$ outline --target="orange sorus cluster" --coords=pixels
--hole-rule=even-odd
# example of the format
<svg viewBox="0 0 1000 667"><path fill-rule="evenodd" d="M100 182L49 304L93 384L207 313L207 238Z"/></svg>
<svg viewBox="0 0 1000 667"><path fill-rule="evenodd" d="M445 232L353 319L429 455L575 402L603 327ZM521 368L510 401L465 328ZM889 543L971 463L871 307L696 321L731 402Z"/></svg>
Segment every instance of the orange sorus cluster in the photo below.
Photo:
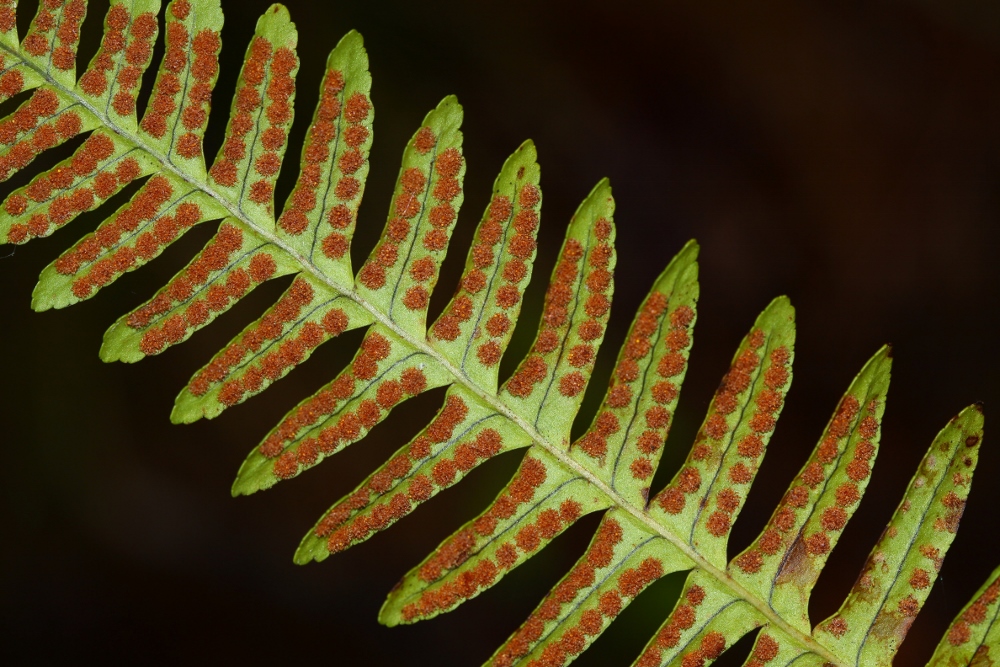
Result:
<svg viewBox="0 0 1000 667"><path fill-rule="evenodd" d="M579 265L586 253L581 243L575 239L567 239L546 295L545 304L539 333L531 352L507 383L506 388L510 394L522 398L529 396L537 385L545 379L549 371L546 359L554 353L560 355L559 348L564 339L568 338L570 324L568 306L576 294L576 284L580 271ZM586 386L585 372L592 366L595 355L594 345L590 342L600 338L604 331L603 321L610 307L610 302L605 293L611 286L612 275L607 268L613 251L608 241L612 229L611 223L602 218L595 223L595 234L599 242L588 258L590 268L587 272L585 283L591 293L583 307L588 318L579 324L578 334L583 341L568 351L567 359L571 367L584 370L572 370L559 379L559 392L567 397L577 396Z"/></svg>
<svg viewBox="0 0 1000 667"><path fill-rule="evenodd" d="M24 80L22 72L16 66L11 68L6 67L5 59L0 54L0 70L6 70L4 74L0 77L0 100L5 100L15 95L23 90L24 86Z"/></svg>
<svg viewBox="0 0 1000 667"><path fill-rule="evenodd" d="M17 0L0 0L0 32L6 33L16 28L16 8Z"/></svg>
<svg viewBox="0 0 1000 667"><path fill-rule="evenodd" d="M77 273L85 262L94 262L102 252L112 251L110 255L96 262L88 274L73 282L72 292L79 298L86 298L94 288L106 285L116 276L132 268L140 261L148 260L159 251L159 242L143 243L143 237L154 238L148 233L139 236L134 248L129 246L118 247L122 237L133 233L146 220L151 220L173 191L165 177L154 177L143 188L129 205L121 210L114 218L102 224L95 233L82 241L56 261L55 268L60 274L69 275ZM108 197L139 175L139 166L135 158L125 158L113 173L109 170L98 173L94 180L94 192L100 199ZM186 204L179 207L176 225L186 228L198 221L201 211L196 205ZM40 178L29 189L40 184Z"/></svg>
<svg viewBox="0 0 1000 667"><path fill-rule="evenodd" d="M520 211L514 217L515 235L508 241L504 238L514 207L506 196L498 195L493 198L488 209L487 219L480 226L470 255L472 264L461 281L459 295L452 299L447 310L435 323L432 333L439 339L453 341L461 334L460 324L471 319L473 309L472 298L486 287L488 280L485 271L495 265L494 247L503 240L507 252L514 256L506 262L500 275L502 282L494 293L495 304L502 310L493 314L486 322L485 331L490 339L477 346L477 357L484 366L494 366L499 363L504 345L512 326L512 318L502 311L516 310L522 296L518 285L525 280L535 248L534 231L538 224L538 214L534 209L540 201L540 193L533 184L525 184L519 194Z"/></svg>
<svg viewBox="0 0 1000 667"><path fill-rule="evenodd" d="M500 497L489 510L473 523L471 527L460 532L443 545L421 566L418 576L425 582L432 583L451 573L467 561L479 545L480 557L476 565L461 572L441 585L423 592L417 601L404 606L401 613L406 620L429 616L452 607L492 584L500 572L514 566L518 559L517 550L513 543L502 544L495 550L496 562L482 555L481 548L493 541L488 539L495 531L498 519L511 518L518 506L531 501L537 488L546 480L545 466L536 459L526 458L518 475L512 482L506 494ZM551 539L566 525L570 525L580 516L581 505L573 499L562 502L561 510L550 509L543 512L536 525L530 524L522 529L517 540L518 545L527 553L538 548L542 538ZM499 436L495 433L492 452L500 451Z"/></svg>
<svg viewBox="0 0 1000 667"><path fill-rule="evenodd" d="M751 375L758 367L761 360L756 352L765 342L765 335L758 329L749 336L747 349L739 356L723 379L722 385L713 401L711 416L707 419L690 456L690 461L699 462L707 459L713 450L708 441L719 441L731 430L724 416L736 410L738 396L749 388L752 381ZM769 369L764 374L766 387L757 398L757 411L750 420L751 432L737 443L737 450L742 457L750 460L753 467L764 450L764 442L761 436L773 430L775 423L774 413L780 409L783 399L780 391L787 382L788 375L786 367L789 357L788 349L781 347L771 352ZM701 485L701 474L696 466L687 466L679 473L673 482L658 495L654 502L664 511L670 514L678 514L684 510L687 496L697 492ZM717 499L718 510L710 516L708 528L710 533L720 537L726 535L730 527L732 514L739 508L741 498L734 490L727 488L722 491ZM749 484L754 475L743 462L738 462L728 470L728 480L734 484Z"/></svg>
<svg viewBox="0 0 1000 667"><path fill-rule="evenodd" d="M406 492L408 500L396 500L403 493L393 494L389 501L370 507L370 498L381 499L407 477L415 462L429 456L430 442L427 437L417 440L407 451L398 455L371 477L367 484L333 508L317 527L317 535L324 537L343 524L356 513L365 509L371 520L356 515L353 521L369 521L370 525L363 527L365 535L369 529L380 530L405 515L432 495L435 484L442 489L453 484L458 472L466 473L479 463L497 454L502 447L502 437L494 429L484 429L473 440L456 446L453 459L441 459L433 466L431 476L417 475L412 481ZM392 380L379 386L378 403L391 405L402 397L401 387ZM446 421L458 420L463 414L457 401L448 413L448 407L439 419ZM353 539L346 531L342 537L349 539L343 548ZM383 401L383 389L388 387L389 391ZM363 530L351 527L354 532ZM332 544L330 550L335 550Z"/></svg>
<svg viewBox="0 0 1000 667"><path fill-rule="evenodd" d="M602 459L607 454L607 439L621 429L620 419L613 411L624 409L632 404L635 382L641 386L639 361L651 353L652 339L659 328L660 319L668 307L667 297L655 291L645 302L626 344L624 354L618 364L605 403L606 408L597 415L591 428L578 442L581 449L595 459ZM686 362L683 351L691 343L687 331L694 316L693 310L685 304L670 314L671 329L663 340L668 352L660 359L656 372L663 379L652 386L651 395L657 404L647 409L644 415L646 430L639 436L637 447L643 453L651 456L661 449L672 416L666 407L676 399L677 387L667 379L683 373ZM646 479L652 472L652 460L640 457L630 466L636 479Z"/></svg>
<svg viewBox="0 0 1000 667"><path fill-rule="evenodd" d="M675 609L654 640L637 662L638 667L652 667L660 665L663 651L675 648L679 643L682 632L691 628L697 620L697 607L701 605L706 595L704 589L697 585L692 585L683 593L683 600ZM726 650L726 639L721 633L713 631L707 633L702 637L698 648L684 654L681 659L683 667L700 666L719 657ZM763 635L762 640L770 639Z"/></svg>
<svg viewBox="0 0 1000 667"><path fill-rule="evenodd" d="M378 332L371 331L365 339L350 368L345 370L331 385L284 420L260 446L259 451L267 458L280 457L274 462L273 471L277 478L286 479L298 473L300 465L308 467L316 463L320 454L328 455L360 438L362 430L371 430L403 395L413 395L426 388L426 378L419 369L411 368L404 370L398 383L399 392L375 392L377 397L360 400L355 410L341 412L336 423L322 429L317 436L303 439L298 445L285 450L284 443L295 439L300 430L331 414L339 401L345 401L372 388L370 381L377 375L379 362L388 358L391 348L391 342ZM360 392L355 389L358 379L365 383Z"/></svg>
<svg viewBox="0 0 1000 667"><path fill-rule="evenodd" d="M642 561L638 567L625 569L618 579L617 590L608 590L600 596L598 607L584 612L578 625L564 632L559 639L548 643L541 656L528 663L529 667L562 666L586 648L587 636L599 634L604 622L602 617L613 618L619 613L623 605L622 598L634 598L650 584L663 576L662 561L653 557L648 557ZM542 629L546 620L556 620L561 604L556 599L551 599L546 602L552 604L551 609L542 608L537 612L538 624L531 628L533 635L536 627Z"/></svg>
<svg viewBox="0 0 1000 667"><path fill-rule="evenodd" d="M79 28L86 12L86 0L70 0L67 4L62 0L43 0L29 32L23 43L25 50L33 56L40 57L51 52L51 62L57 69L65 71L73 69L75 65L76 50L80 34ZM53 49L56 39L60 45ZM56 16L57 11L61 16Z"/></svg>
<svg viewBox="0 0 1000 667"><path fill-rule="evenodd" d="M960 646L971 639L972 633L970 626L978 626L984 623L989 617L989 607L995 604L1000 597L1000 579L997 579L983 591L981 595L963 612L959 620L952 626L947 635L948 642L953 646ZM986 647L985 642L974 656L979 657L982 650ZM969 664L978 664L975 659ZM984 660L982 664L990 664Z"/></svg>
<svg viewBox="0 0 1000 667"><path fill-rule="evenodd" d="M547 477L545 465L535 458L529 456L524 459L517 475L510 483L505 493L500 496L487 511L473 523L472 531L481 537L489 537L494 533L498 521L512 517L519 506L529 503L534 498L536 489L544 483ZM430 582L440 579L442 571L453 569L464 562L464 558L456 560L447 555L452 551L447 542L435 556L430 559L421 567L419 575L422 580ZM501 567L506 569L512 565L500 552L504 547L499 547L497 556ZM537 539L533 542L536 549L538 543Z"/></svg>
<svg viewBox="0 0 1000 667"><path fill-rule="evenodd" d="M330 147L337 137L337 121L341 111L341 94L345 87L343 72L329 69L324 78L314 121L307 134L300 175L278 223L283 230L292 235L302 234L309 224L308 214L317 208L317 191L321 182L323 165L331 158ZM355 93L347 102L344 117L346 124L343 137L346 148L331 169L329 182L333 182L333 168L339 168L341 175L333 189L336 198L342 202L332 206L326 213L327 220L336 230L348 230L353 224L357 203L350 204L360 193L360 182L353 176L365 163L367 156L360 149L368 137L368 129L362 124L369 116L371 106L365 94ZM334 259L344 256L349 246L349 238L342 233L335 233L325 238L322 246L325 254ZM263 156L255 164L255 169L264 176L276 174L281 163Z"/></svg>
<svg viewBox="0 0 1000 667"><path fill-rule="evenodd" d="M210 388L211 384L225 380L247 355L257 353L266 342L281 338L286 324L298 322L303 308L313 301L314 291L309 282L297 277L290 288L253 328L243 334L240 340L232 344L193 378L188 388L194 396L203 396ZM340 333L347 327L347 316L340 308L326 313L321 326L311 322L308 335L303 327L302 334L311 339L316 337L315 328L320 330L320 343L323 339L323 328L332 336ZM273 378L267 370L272 368L270 363L246 370L242 382L245 390L257 391L265 379L274 380L282 375L279 369Z"/></svg>
<svg viewBox="0 0 1000 667"><path fill-rule="evenodd" d="M259 448L260 453L267 458L275 458L284 451L285 443L293 441L301 430L311 426L334 412L339 402L348 400L354 396L358 369L367 374L369 364L376 364L371 357L389 352L387 347L383 349L380 341L376 339L356 357L354 369L345 371L325 389L304 403L281 423ZM314 456L317 452L332 454L338 447L342 438L356 440L362 424L359 417L364 416L367 422L371 415L370 405L366 403L363 415L344 414L336 425L325 427L316 438L306 438L298 447L303 465L312 465L316 460ZM403 395L412 396L423 392L426 387L426 378L419 368L407 368L402 372L398 383ZM347 318L335 309L324 318L324 326L329 333L347 327ZM387 395L384 390L382 400L387 402Z"/></svg>
<svg viewBox="0 0 1000 667"><path fill-rule="evenodd" d="M408 237L411 230L411 220L419 215L423 209L423 203L432 175L412 166L399 177L399 188L394 198L393 217L388 223L382 240L358 274L358 281L370 290L379 290L386 285L386 269L395 266L399 259L399 247ZM422 238L423 248L429 253L441 252L445 249L449 239L446 229L454 222L456 214L449 202L461 191L457 178L463 163L463 157L456 148L448 148L435 158L433 163L439 177L432 194L439 203L432 208L428 218L430 226ZM438 260L431 254L421 257L410 257L411 267L418 279L431 280L436 273ZM425 310L429 299L429 291L420 284L410 287L403 299L404 305L411 310ZM412 145L420 153L428 153L436 144L437 139L432 131L425 127L416 134Z"/></svg>
<svg viewBox="0 0 1000 667"><path fill-rule="evenodd" d="M40 176L23 190L24 194L16 193L8 197L4 205L5 211L12 216L22 216L29 211L29 200L38 203L47 203L47 211L35 211L25 223L13 224L8 232L8 240L17 243L26 240L29 235L35 237L47 235L53 225L59 227L67 223L80 212L88 210L96 206L95 193L99 198L105 191L89 187L78 187L49 201L54 189L64 190L69 188L77 177L87 177L98 169L98 163L110 158L114 152L114 143L106 134L97 133L90 136L77 151L68 166L59 166ZM138 163L136 167L134 177L138 175ZM128 169L129 175L134 170Z"/></svg>
<svg viewBox="0 0 1000 667"><path fill-rule="evenodd" d="M348 324L347 316L342 309L333 309L326 313L320 322L311 321L303 323L296 336L283 337L284 324L297 322L303 308L313 301L314 292L310 284L302 279L297 279L288 292L262 320L260 325L245 334L240 342L233 344L196 378L192 385L192 389L205 393L210 379L217 381L224 379L246 355L256 353L266 341L283 339L280 344L260 355L255 365L248 366L242 376L227 380L220 391L218 400L225 405L230 406L242 401L247 393L257 393L265 384L276 381L305 358L306 354L329 338L341 334Z"/></svg>
<svg viewBox="0 0 1000 667"><path fill-rule="evenodd" d="M382 498L408 476L416 463L430 455L431 435L426 434L416 440L408 449L393 458L357 490L334 506L315 527L316 537L330 537L328 548L331 553L345 549L351 542L363 539L372 532L383 529L409 512L432 495L434 487L426 475L418 475L412 479L406 493L391 494L389 502L373 506L370 500ZM405 397L419 394L427 384L420 369L410 368L403 372L400 381L388 380L381 383L376 392L376 404L387 411ZM485 429L472 443L458 446L472 450L456 453L456 465L463 471L473 468L479 458L486 460L500 451L502 442L498 433L491 429ZM465 417L467 409L463 400L453 395L431 425L435 430L434 437L450 438L449 428L453 430ZM343 526L351 518L351 525Z"/></svg>
<svg viewBox="0 0 1000 667"><path fill-rule="evenodd" d="M596 570L611 565L615 546L622 541L622 528L615 519L604 519L586 555L560 583L511 639L493 662L496 667L507 667L529 653L535 644L542 638L546 623L559 620L564 605L573 603L580 591L596 584ZM583 612L577 625L567 630L557 639L548 640L542 655L528 663L534 667L562 665L583 651L587 644L587 637L597 636L603 628L606 619L614 619L623 609L623 597L633 598L652 582L663 576L662 561L653 557L647 557L636 568L627 568L619 575L616 587L605 591L598 598L596 606Z"/></svg>
<svg viewBox="0 0 1000 667"><path fill-rule="evenodd" d="M200 30L192 41L187 28L181 21L186 18L191 8L186 0L172 3L171 12L175 19L166 23L166 50L161 69L147 110L140 126L153 137L161 138L167 133L168 119L177 109L179 105L184 106L179 119L186 131L177 138L176 147L178 154L185 158L194 159L202 154L201 133L207 123L214 78L218 72L218 53L221 47L221 42L217 33L209 29ZM189 70L194 82L187 90L187 100L181 100L182 83L181 77L188 66L192 52L194 58Z"/></svg>
<svg viewBox="0 0 1000 667"><path fill-rule="evenodd" d="M989 590L963 614L962 619L950 631L948 637L953 645L959 645L970 638L969 624L981 623L986 618L986 607L996 599L1000 584L994 583L992 599L987 596ZM852 591L852 595L869 596L881 590L876 580L886 558L880 548L869 557ZM946 510L946 516L937 518L933 525L936 531L956 532L966 501L951 490L939 500ZM920 601L911 592L897 602L895 611L884 611L909 626L920 610ZM842 507L828 507L823 513L821 520L824 530L841 530L848 517ZM911 591L927 590L932 584L933 580L927 568L916 567L911 570L908 581ZM939 570L942 563L941 550L928 543L919 546L920 555L931 561L931 566ZM847 620L838 615L823 625L823 629L839 638L849 630ZM899 529L891 525L885 532L880 542L896 538ZM808 537L805 542L808 550L813 553ZM878 428L869 424L869 433ZM845 497L851 498L851 491L846 490ZM908 505L904 504L902 511L909 511ZM856 454L852 463L860 460ZM860 459L866 465L868 459Z"/></svg>
<svg viewBox="0 0 1000 667"><path fill-rule="evenodd" d="M748 349L741 354L727 375L713 402L713 413L706 422L701 440L692 451L692 460L699 461L707 459L712 451L712 447L704 442L706 437L712 441L718 441L730 431L724 416L734 412L737 408L737 396L749 387L750 375L757 367L760 361L755 352L764 344L765 337L762 331L756 329L748 339ZM786 347L782 346L771 352L769 369L765 372L765 386L755 399L755 407L749 419L750 434L738 443L737 450L743 457L755 459L763 449L763 437L774 429L777 414L783 403L782 390L787 383L787 365L790 355ZM716 497L717 509L708 517L707 526L709 533L717 537L724 537L730 530L734 513L739 509L742 499L738 493L727 486ZM749 469L744 462L738 462L725 471L729 481L735 485L748 485L752 480L757 465L754 459Z"/></svg>
<svg viewBox="0 0 1000 667"><path fill-rule="evenodd" d="M344 141L348 148L340 159L339 167L344 175L339 178L334 188L334 195L342 202L354 202L349 205L345 203L335 204L326 214L326 219L335 230L324 238L321 245L324 254L331 259L338 259L346 254L350 245L350 236L358 204L355 200L361 192L361 182L352 175L362 166L365 154L360 151L369 136L369 130L362 124L372 109L367 97L357 92L348 100L345 118L348 124L343 133ZM317 114L316 134L310 134L310 140L323 141L330 129L321 122L337 117L332 105L336 98L331 98L326 89L326 85L337 86L337 80L332 74L330 80L324 82L324 93ZM315 189L319 182L317 165L307 164L302 170L298 185L305 189ZM300 223L292 216L284 228L292 234ZM298 208L299 204L293 201L293 206ZM308 203L308 198L302 203Z"/></svg>
<svg viewBox="0 0 1000 667"><path fill-rule="evenodd" d="M786 537L793 538L797 521L797 511L809 505L810 488L815 489L827 479L826 466L835 465L841 454L839 443L851 434L851 426L861 409L859 402L854 396L849 395L844 397L828 429L828 434L799 478L800 483L793 485L785 495L765 531L754 546L736 559L736 564L743 572L754 573L762 567L765 557L792 548L785 545ZM857 443L852 460L846 467L849 480L840 484L834 492L834 504L824 509L819 518L820 530L801 537L807 553L814 556L826 554L831 548L830 538L843 529L849 517L848 510L860 500L860 492L857 483L871 475L869 462L876 452L871 440L878 434L879 424L870 413L857 427L863 439ZM873 412L876 406L873 400L868 410Z"/></svg>
<svg viewBox="0 0 1000 667"><path fill-rule="evenodd" d="M332 508L315 528L316 537L327 537L327 551L336 553L403 518L416 506L431 496L433 487L425 475L417 475L410 483L407 493L394 493L389 501L370 507L369 503L373 493L377 497L386 493L400 480L406 478L416 461L427 456L415 444L406 452L398 454L365 484ZM278 467L284 463L293 471L289 475L297 473L299 464L310 465L316 463L319 452L329 454L335 450L340 440L357 440L362 427L372 429L381 417L380 409L389 410L405 396L413 396L426 386L426 380L419 369L411 368L403 372L401 381L390 380L379 386L375 400L366 399L359 404L357 414L345 413L336 425L323 430L318 438L310 438L300 445L297 452L289 450L275 462L275 475L284 477ZM436 428L448 432L443 434L444 441L450 438L451 431L464 419L469 410L458 396L449 396L445 406L428 429ZM389 391L383 392L384 387L390 387ZM493 453L499 450L498 444Z"/></svg>
<svg viewBox="0 0 1000 667"><path fill-rule="evenodd" d="M650 390L656 404L645 411L644 418L646 428L638 437L636 445L641 454L630 465L630 472L635 480L648 480L654 472L654 457L662 447L669 430L671 414L666 406L673 403L677 396L676 386L665 378L675 377L684 371L686 363L685 352L692 342L688 330L694 318L694 312L688 305L682 305L669 314L669 326L662 338L666 352L657 365L657 374L664 379L653 384ZM618 365L604 405L611 410L624 410L623 417L631 407L636 393L641 390L642 384L639 362L652 350L653 339L660 327L662 317L668 306L667 297L655 291L647 299L637 317L625 347L625 352ZM596 458L604 457L607 435L618 430L618 421L605 418L605 423L595 422L595 429L584 438L581 445L586 452Z"/></svg>
<svg viewBox="0 0 1000 667"><path fill-rule="evenodd" d="M780 648L779 643L766 633L761 633L758 637L749 659L746 663L746 667L762 667L767 663L772 661L778 655Z"/></svg>
<svg viewBox="0 0 1000 667"><path fill-rule="evenodd" d="M222 186L233 187L238 181L238 164L247 158L248 150L245 137L262 122L259 111L264 104L265 95L269 100L265 112L269 126L261 129L259 140L265 151L257 160L273 163L275 167L272 174L276 174L281 159L278 152L284 147L287 138L285 128L292 120L292 108L290 103L295 87L293 73L299 62L292 49L283 46L275 50L267 39L257 35L252 42L241 78L242 84L236 92L234 111L229 127L229 134L211 171L212 178ZM250 183L249 198L257 204L266 205L272 203L274 175Z"/></svg>
<svg viewBox="0 0 1000 667"><path fill-rule="evenodd" d="M10 147L0 158L0 180L5 180L13 173L25 167L40 153L78 134L82 128L80 116L74 111L65 111L55 116L59 107L59 99L53 91L47 88L42 88L35 92L31 99L20 107L12 116L0 123L0 143ZM56 116L53 120L39 125L39 120ZM17 141L20 134L23 138Z"/></svg>
<svg viewBox="0 0 1000 667"><path fill-rule="evenodd" d="M130 315L126 324L135 329L147 328L153 319L175 308L184 308L184 312L171 315L159 327L153 326L144 333L140 345L141 351L147 355L159 353L164 347L182 341L191 327L198 328L207 321L211 313L223 311L234 301L242 297L254 285L268 280L276 272L276 264L272 256L265 252L258 252L251 257L246 269L230 267L231 256L241 248L243 235L235 225L223 224L212 241L191 264L151 301ZM228 269L224 273L209 280L212 273ZM204 292L204 296L199 299L194 296Z"/></svg>
<svg viewBox="0 0 1000 667"><path fill-rule="evenodd" d="M158 24L155 14L148 12L141 13L133 19L123 5L116 5L108 12L107 27L101 48L87 72L81 77L80 85L84 92L92 96L101 96L107 91L109 84L106 74L116 68L113 55L124 51L125 66L120 68L115 76L119 88L110 102L118 115L127 116L135 112L135 98L143 72L148 65L152 52L152 45L158 30Z"/></svg>

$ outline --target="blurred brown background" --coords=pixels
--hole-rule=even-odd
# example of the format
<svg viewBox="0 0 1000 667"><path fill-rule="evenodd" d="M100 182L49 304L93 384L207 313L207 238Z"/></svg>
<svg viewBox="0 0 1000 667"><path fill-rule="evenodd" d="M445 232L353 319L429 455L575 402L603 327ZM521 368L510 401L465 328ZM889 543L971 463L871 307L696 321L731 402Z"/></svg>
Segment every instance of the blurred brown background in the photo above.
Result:
<svg viewBox="0 0 1000 667"><path fill-rule="evenodd" d="M289 0L300 31L299 121L310 114L327 52L350 27L363 32L372 62L376 139L354 256L363 258L380 232L403 144L440 97L454 92L465 106L466 200L434 309L450 293L494 177L506 155L528 136L536 140L543 169L544 214L536 279L505 367L509 370L532 336L547 276L569 215L598 179L609 175L617 200L619 265L613 321L587 405L597 400L630 317L658 272L689 237L702 242L702 298L690 372L658 484L675 471L741 336L772 297L787 292L799 310L795 382L761 474L731 541L731 554L749 544L810 450L850 378L882 343L894 342L896 363L875 479L813 595L812 617L822 619L840 604L936 431L973 400L986 402L987 436L965 520L930 598L896 664L924 664L948 622L999 562L1000 452L990 423L1000 401L998 336L1000 180L1000 9L990 1L716 3L712 2L437 3ZM516 466L519 455L501 456L388 532L319 565L294 566L291 552L315 519L417 430L442 399L438 391L403 406L366 440L295 481L249 498L230 499L228 489L244 456L288 409L335 375L357 346L358 331L322 349L276 388L211 422L172 427L167 420L173 397L195 370L284 290L287 280L265 286L190 342L135 367L101 364L96 355L103 331L116 317L148 298L211 236L213 224L195 230L148 268L126 276L86 305L34 315L27 306L36 275L78 235L96 226L101 216L87 215L51 239L0 251L0 424L3 533L0 543L1 655L32 656L31 662L100 657L116 662L261 664L321 661L336 665L470 665L484 662L582 552L597 521L591 516L489 592L442 618L389 631L375 622L387 590L445 536L487 504ZM576 665L628 665L668 612L682 577L672 576L643 594ZM266 1L225 2L223 66L206 153L216 151L243 52ZM83 62L96 50L105 4L94 2L84 28ZM25 1L21 17L25 25L35 3Z"/></svg>

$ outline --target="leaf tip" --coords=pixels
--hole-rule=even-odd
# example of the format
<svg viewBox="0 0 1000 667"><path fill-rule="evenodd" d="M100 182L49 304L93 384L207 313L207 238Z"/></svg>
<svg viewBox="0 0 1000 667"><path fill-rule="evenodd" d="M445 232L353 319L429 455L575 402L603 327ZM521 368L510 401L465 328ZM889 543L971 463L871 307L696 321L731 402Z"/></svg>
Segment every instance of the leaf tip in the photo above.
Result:
<svg viewBox="0 0 1000 667"><path fill-rule="evenodd" d="M185 389L178 396L171 410L170 417L171 424L188 424L193 423L199 420L203 417L211 418L212 416L203 414L192 404L194 397Z"/></svg>
<svg viewBox="0 0 1000 667"><path fill-rule="evenodd" d="M766 308L764 312L770 314L782 317L787 317L789 321L794 322L795 316L795 309L791 302L790 298L786 295L781 295L773 299Z"/></svg>
<svg viewBox="0 0 1000 667"><path fill-rule="evenodd" d="M700 245L696 239L690 239L685 244L679 254L690 255L691 259L696 259L700 252Z"/></svg>
<svg viewBox="0 0 1000 667"><path fill-rule="evenodd" d="M537 160L537 149L533 139L527 139L516 149L515 154L524 153L529 160L533 162Z"/></svg>
<svg viewBox="0 0 1000 667"><path fill-rule="evenodd" d="M32 293L30 306L33 311L38 312L42 312L57 307L45 292L39 289L41 285L40 284L35 287Z"/></svg>
<svg viewBox="0 0 1000 667"><path fill-rule="evenodd" d="M351 29L342 37L338 45L343 44L354 46L359 48L363 47L364 39L360 32L355 29Z"/></svg>
<svg viewBox="0 0 1000 667"><path fill-rule="evenodd" d="M966 447L972 447L977 446L981 440L981 435L984 423L983 403L978 401L960 411L951 421L955 425L967 432L978 432L970 435L966 440Z"/></svg>

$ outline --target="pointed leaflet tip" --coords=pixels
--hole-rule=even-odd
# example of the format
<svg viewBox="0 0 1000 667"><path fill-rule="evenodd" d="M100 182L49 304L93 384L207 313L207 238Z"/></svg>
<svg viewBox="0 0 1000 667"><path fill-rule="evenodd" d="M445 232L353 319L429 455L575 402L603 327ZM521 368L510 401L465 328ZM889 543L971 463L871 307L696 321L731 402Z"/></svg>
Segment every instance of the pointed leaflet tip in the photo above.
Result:
<svg viewBox="0 0 1000 667"><path fill-rule="evenodd" d="M532 162L537 162L537 149L532 139L526 139L515 151L514 155L517 155L523 152L526 156L526 159Z"/></svg>
<svg viewBox="0 0 1000 667"><path fill-rule="evenodd" d="M338 54L346 54L348 59L360 61L356 64L360 69L367 70L368 66L368 59L366 50L364 48L364 40L362 35L356 30L352 29L343 36L339 41L328 57L327 64L327 68L334 68L334 62L337 58ZM342 58L345 56L341 55L338 57Z"/></svg>
<svg viewBox="0 0 1000 667"><path fill-rule="evenodd" d="M185 424L192 423L198 419L199 417L188 415L177 402L171 409L171 412L169 417L171 424Z"/></svg>
<svg viewBox="0 0 1000 667"><path fill-rule="evenodd" d="M53 300L53 295L43 288L41 280L33 288L31 300L31 307L34 312L43 312L50 309L62 307L60 303Z"/></svg>

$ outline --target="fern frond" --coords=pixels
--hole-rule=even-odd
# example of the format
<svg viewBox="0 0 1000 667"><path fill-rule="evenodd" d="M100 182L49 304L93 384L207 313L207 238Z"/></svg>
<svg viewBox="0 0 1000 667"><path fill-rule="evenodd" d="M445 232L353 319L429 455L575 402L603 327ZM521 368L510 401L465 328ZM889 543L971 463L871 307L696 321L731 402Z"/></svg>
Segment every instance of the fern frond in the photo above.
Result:
<svg viewBox="0 0 1000 667"><path fill-rule="evenodd" d="M973 667L986 667L992 664L1000 644L1000 566L989 577L970 602L957 616L942 639L927 667L944 667L954 665L969 665Z"/></svg>
<svg viewBox="0 0 1000 667"><path fill-rule="evenodd" d="M651 497L651 488L689 361L698 295L697 244L689 242L658 278L632 324L601 406L581 438L570 438L608 321L616 269L614 203L607 180L597 183L571 219L549 284L535 343L508 380L499 385L499 364L507 350L535 258L541 197L535 146L525 141L504 164L474 238L457 291L436 321L427 326L427 310L463 199L462 107L450 96L429 112L405 148L384 232L354 277L349 253L368 168L373 116L367 58L360 35L349 32L330 54L291 194L277 216L273 191L284 160L295 95L297 32L285 8L275 4L259 20L242 66L222 146L210 166L204 159L203 138L218 70L222 13L218 0L173 0L165 9L166 48L144 117L137 118L136 100L158 30L159 0L114 0L106 17L101 47L78 80L75 59L85 0L46 0L19 44L11 2L0 5L0 99L33 89L35 93L0 124L0 180L28 166L38 153L89 132L72 156L7 196L0 212L0 241L20 244L52 233L138 179L145 179L128 202L43 271L33 296L34 309L61 308L91 297L103 286L150 261L197 223L221 221L213 239L151 299L113 324L105 336L101 358L133 362L180 344L268 279L295 276L282 297L198 372L177 399L171 418L179 423L211 418L261 392L303 362L318 346L349 329L369 327L351 364L326 386L292 410L247 457L233 486L233 495L250 494L296 476L364 437L402 401L436 387L447 387L443 404L424 430L318 520L294 554L298 563L324 559L381 531L500 452L527 449L518 472L487 510L447 539L390 594L379 617L386 624L410 623L444 613L493 585L587 513L605 511L586 553L491 660L494 665L564 665L583 651L649 584L672 572L691 571L680 600L636 664L703 665L760 627L748 666L889 664L927 595L959 523L981 439L982 416L977 407L966 409L939 434L857 583L838 613L814 627L807 613L812 589L868 484L880 437L891 360L888 348L879 351L852 382L808 461L753 544L730 561L727 540L755 477L790 386L795 334L793 309L785 296L771 302L738 347L684 464L666 488ZM935 661L976 660L996 640L996 573L941 642Z"/></svg>

